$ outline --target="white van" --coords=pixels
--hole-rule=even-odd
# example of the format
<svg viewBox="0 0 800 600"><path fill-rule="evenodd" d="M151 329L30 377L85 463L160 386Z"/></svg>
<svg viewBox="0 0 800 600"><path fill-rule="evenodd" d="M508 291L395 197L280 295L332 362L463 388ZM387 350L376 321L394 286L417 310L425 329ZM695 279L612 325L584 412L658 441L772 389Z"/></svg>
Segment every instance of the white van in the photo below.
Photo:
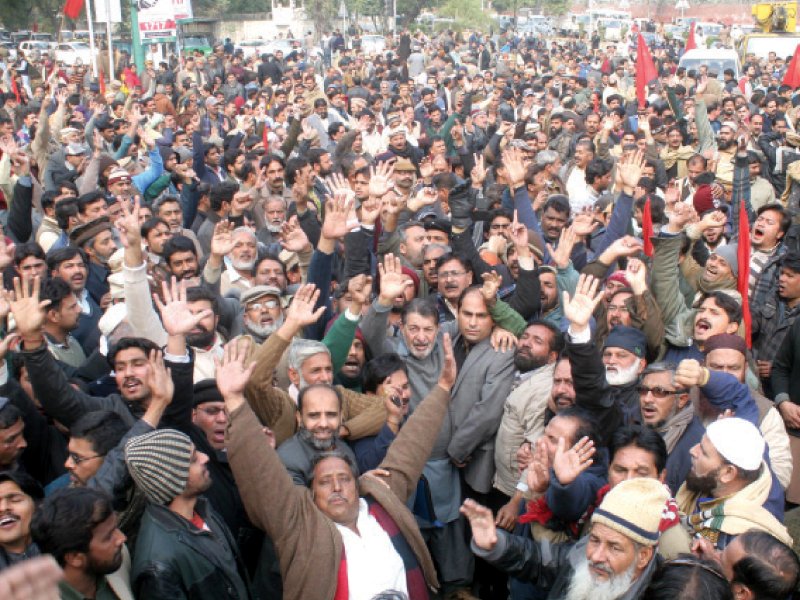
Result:
<svg viewBox="0 0 800 600"><path fill-rule="evenodd" d="M708 72L712 72L716 73L719 80L723 80L723 74L726 69L731 69L734 73L734 78L737 82L741 78L742 69L738 55L734 49L705 49L699 48L685 52L679 62L679 68L684 67L687 72L692 70L699 71L700 67L704 65L708 67Z"/></svg>
<svg viewBox="0 0 800 600"><path fill-rule="evenodd" d="M627 24L620 19L614 18L599 18L596 22L596 28L604 32L603 35L605 41L621 41L623 38L623 31L627 29Z"/></svg>

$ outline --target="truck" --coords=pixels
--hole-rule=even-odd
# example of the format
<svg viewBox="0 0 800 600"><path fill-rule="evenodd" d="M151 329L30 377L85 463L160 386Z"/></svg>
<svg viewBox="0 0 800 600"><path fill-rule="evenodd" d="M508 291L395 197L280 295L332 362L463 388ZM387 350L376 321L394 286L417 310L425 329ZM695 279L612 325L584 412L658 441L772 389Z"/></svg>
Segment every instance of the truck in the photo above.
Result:
<svg viewBox="0 0 800 600"><path fill-rule="evenodd" d="M797 21L797 1L779 1L753 4L751 12L757 28L755 32L745 34L740 41L738 49L742 64L746 64L750 56L759 59L767 59L770 52L774 52L780 58L791 58L800 42L800 33L796 33Z"/></svg>

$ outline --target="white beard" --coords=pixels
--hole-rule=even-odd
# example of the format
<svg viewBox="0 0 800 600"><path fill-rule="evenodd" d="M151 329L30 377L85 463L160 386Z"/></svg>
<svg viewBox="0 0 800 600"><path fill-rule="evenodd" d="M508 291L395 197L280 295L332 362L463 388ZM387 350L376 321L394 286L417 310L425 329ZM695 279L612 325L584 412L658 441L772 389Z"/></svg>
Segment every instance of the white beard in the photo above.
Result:
<svg viewBox="0 0 800 600"><path fill-rule="evenodd" d="M284 320L284 316L280 314L279 318L269 325L263 326L253 322L248 319L245 319L245 328L259 336L267 338L279 328L282 326Z"/></svg>
<svg viewBox="0 0 800 600"><path fill-rule="evenodd" d="M252 269L255 264L255 260L247 261L240 261L232 260L231 263L234 269L238 271L248 271L252 270Z"/></svg>
<svg viewBox="0 0 800 600"><path fill-rule="evenodd" d="M637 360L628 368L619 370L615 372L611 372L606 368L606 379L608 384L612 386L619 386L626 385L633 382L638 378L640 365L639 361Z"/></svg>
<svg viewBox="0 0 800 600"><path fill-rule="evenodd" d="M630 588L634 580L635 563L632 562L628 570L620 575L613 575L605 581L599 580L589 568L589 562L584 555L576 566L566 595L564 600L616 600L624 595Z"/></svg>

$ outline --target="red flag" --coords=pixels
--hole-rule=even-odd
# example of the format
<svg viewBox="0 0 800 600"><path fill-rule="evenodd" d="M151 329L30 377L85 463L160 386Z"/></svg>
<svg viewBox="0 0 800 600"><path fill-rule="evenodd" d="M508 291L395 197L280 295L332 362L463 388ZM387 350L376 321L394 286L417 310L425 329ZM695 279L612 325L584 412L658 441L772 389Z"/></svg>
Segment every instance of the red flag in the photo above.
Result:
<svg viewBox="0 0 800 600"><path fill-rule="evenodd" d="M643 36L639 32L637 43L636 72L636 90L639 108L644 108L647 92L647 84L658 76L652 57Z"/></svg>
<svg viewBox="0 0 800 600"><path fill-rule="evenodd" d="M269 143L268 139L269 127L268 123L265 121L262 134L263 145L265 154L269 152Z"/></svg>
<svg viewBox="0 0 800 600"><path fill-rule="evenodd" d="M66 0L63 11L64 15L69 18L75 20L79 17L84 5L84 0Z"/></svg>
<svg viewBox="0 0 800 600"><path fill-rule="evenodd" d="M17 103L21 102L21 97L19 91L18 85L16 80L16 76L12 76L14 77L11 77L11 90L12 92L15 96Z"/></svg>
<svg viewBox="0 0 800 600"><path fill-rule="evenodd" d="M752 340L751 338L752 326L751 316L749 306L749 285L751 244L750 239L750 228L748 216L745 206L744 199L740 201L738 232L738 237L737 258L739 266L737 284L737 288L741 295L742 299L742 304L743 320L745 328L745 340L748 348L752 348Z"/></svg>
<svg viewBox="0 0 800 600"><path fill-rule="evenodd" d="M695 26L696 22L693 21L690 26L688 37L685 46L685 52L697 48L695 37Z"/></svg>
<svg viewBox="0 0 800 600"><path fill-rule="evenodd" d="M653 256L654 250L652 239L654 235L654 231L651 212L651 201L648 195L644 207L642 221L642 233L644 245L644 252L646 256L651 257Z"/></svg>
<svg viewBox="0 0 800 600"><path fill-rule="evenodd" d="M106 92L106 87L104 78L104 74L103 69L99 70L99 76L98 81L100 95L104 97Z"/></svg>
<svg viewBox="0 0 800 600"><path fill-rule="evenodd" d="M798 45L791 60L784 77L782 83L791 87L796 88L800 87L800 45Z"/></svg>

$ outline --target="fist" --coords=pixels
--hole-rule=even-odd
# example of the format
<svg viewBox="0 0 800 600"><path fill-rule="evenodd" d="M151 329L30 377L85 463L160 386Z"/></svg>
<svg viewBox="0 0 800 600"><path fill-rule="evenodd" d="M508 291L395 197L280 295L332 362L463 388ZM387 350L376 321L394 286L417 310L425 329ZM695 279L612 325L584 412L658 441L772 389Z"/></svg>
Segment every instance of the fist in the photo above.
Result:
<svg viewBox="0 0 800 600"><path fill-rule="evenodd" d="M676 371L674 379L676 384L686 388L697 385L703 385L707 382L709 374L707 369L701 365L697 360L691 359L686 359L680 362Z"/></svg>

